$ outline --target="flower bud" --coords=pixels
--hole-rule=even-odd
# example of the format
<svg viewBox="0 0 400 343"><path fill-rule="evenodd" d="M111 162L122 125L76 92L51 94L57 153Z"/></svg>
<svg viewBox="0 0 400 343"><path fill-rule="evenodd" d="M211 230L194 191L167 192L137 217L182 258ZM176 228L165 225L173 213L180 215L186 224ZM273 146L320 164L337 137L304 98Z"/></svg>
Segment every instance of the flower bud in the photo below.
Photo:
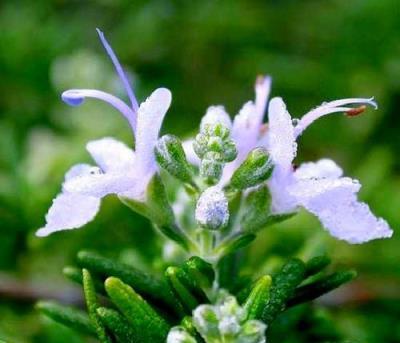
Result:
<svg viewBox="0 0 400 343"><path fill-rule="evenodd" d="M185 331L183 327L177 326L178 327L173 327L169 332L167 339L167 343L196 343L196 339L191 336L187 331Z"/></svg>
<svg viewBox="0 0 400 343"><path fill-rule="evenodd" d="M245 160L236 170L233 175L230 182L230 186L240 190L255 186L260 183L268 179L271 174L273 169L273 165L271 160L266 150L260 147L261 148L256 148L250 152Z"/></svg>
<svg viewBox="0 0 400 343"><path fill-rule="evenodd" d="M219 155L221 154L211 152L206 154L206 156L202 161L200 167L200 176L204 179L207 184L211 185L216 184L221 177L223 169L223 164L220 160Z"/></svg>
<svg viewBox="0 0 400 343"><path fill-rule="evenodd" d="M236 145L233 140L229 140L227 141L226 141L223 147L224 161L226 162L230 162L234 160L237 156L237 150Z"/></svg>
<svg viewBox="0 0 400 343"><path fill-rule="evenodd" d="M219 335L219 331L218 326L219 320L218 315L214 306L210 305L199 305L193 312L193 319L194 325L199 332L203 337L212 338L217 338Z"/></svg>
<svg viewBox="0 0 400 343"><path fill-rule="evenodd" d="M264 343L266 342L265 335L265 331L267 327L264 323L258 320L249 320L243 324L242 329L240 336L241 338L241 342L246 343Z"/></svg>
<svg viewBox="0 0 400 343"><path fill-rule="evenodd" d="M229 218L228 202L223 191L218 187L210 187L202 193L197 203L195 213L195 217L198 224L204 228L212 230L217 230L227 225Z"/></svg>
<svg viewBox="0 0 400 343"><path fill-rule="evenodd" d="M207 109L207 110L206 114L204 116L201 121L200 128L200 132L202 132L207 129L207 126L212 127L218 125L216 124L220 124L229 130L230 130L232 124L231 120L229 116L226 112L223 106L212 106Z"/></svg>
<svg viewBox="0 0 400 343"><path fill-rule="evenodd" d="M163 168L170 174L183 182L193 184L191 167L187 161L186 156L181 143L179 139L172 135L165 135L158 140L155 149L155 156L157 161L159 165Z"/></svg>

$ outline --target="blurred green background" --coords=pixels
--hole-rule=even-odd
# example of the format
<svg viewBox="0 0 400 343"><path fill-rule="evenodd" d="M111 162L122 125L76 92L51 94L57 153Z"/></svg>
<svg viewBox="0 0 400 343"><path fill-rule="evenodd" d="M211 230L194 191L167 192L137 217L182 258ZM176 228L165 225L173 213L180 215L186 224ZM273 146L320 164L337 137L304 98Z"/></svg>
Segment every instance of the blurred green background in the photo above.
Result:
<svg viewBox="0 0 400 343"><path fill-rule="evenodd" d="M351 177L359 178L363 186L361 197L369 203L375 213L387 219L395 230L400 224L400 160L397 155L400 148L398 107L400 103L400 25L398 0L288 0L252 1L244 0L160 1L96 0L88 1L3 0L0 5L0 338L8 342L86 342L90 341L42 317L32 309L37 298L55 298L68 303L79 302L79 290L63 278L61 271L64 265L70 263L79 249L90 248L144 268L160 268L155 256L162 253L162 243L145 220L134 214L112 197L106 199L96 220L80 230L58 233L41 240L34 236L35 230L44 224L44 215L59 189L64 173L73 163L90 160L84 148L86 141L105 136L114 136L130 144L130 130L117 112L102 103L89 101L79 108L69 108L60 101L60 93L67 88L97 88L124 95L96 34L95 27L102 29L133 78L137 96L141 101L154 88L163 85L173 92L173 103L162 130L185 137L194 132L202 115L210 104L224 104L233 116L243 103L253 97L253 83L257 74L267 73L273 76L273 96L283 96L293 117L298 116L324 101L347 97L376 97L380 109L350 120L338 115L326 118L313 125L301 139L298 162L326 157L335 159ZM337 264L355 267L361 275L353 284L324 301L338 326L345 336L358 342L400 342L400 260L399 237L355 247L329 238L311 215L303 213L282 225L270 228L252 245L252 253L247 259L248 266L262 264L271 257L295 255L304 242L309 251L318 250L317 241L322 241Z"/></svg>

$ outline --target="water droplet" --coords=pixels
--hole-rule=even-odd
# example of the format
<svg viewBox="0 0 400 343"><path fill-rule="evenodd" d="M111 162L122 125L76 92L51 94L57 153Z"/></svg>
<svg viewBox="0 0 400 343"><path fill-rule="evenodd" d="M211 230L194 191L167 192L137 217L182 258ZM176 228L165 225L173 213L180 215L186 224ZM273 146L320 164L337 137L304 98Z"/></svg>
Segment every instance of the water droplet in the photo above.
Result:
<svg viewBox="0 0 400 343"><path fill-rule="evenodd" d="M92 175L97 175L102 174L102 172L100 168L98 167L91 167L89 171L89 174Z"/></svg>

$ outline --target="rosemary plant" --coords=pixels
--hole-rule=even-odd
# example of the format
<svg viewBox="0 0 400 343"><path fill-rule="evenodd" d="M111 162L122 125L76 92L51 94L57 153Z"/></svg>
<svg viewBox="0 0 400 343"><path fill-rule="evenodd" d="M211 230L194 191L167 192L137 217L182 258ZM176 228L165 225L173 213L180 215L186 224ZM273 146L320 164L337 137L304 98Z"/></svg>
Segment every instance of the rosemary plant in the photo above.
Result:
<svg viewBox="0 0 400 343"><path fill-rule="evenodd" d="M269 326L287 309L311 301L353 279L356 274L351 270L326 272L330 259L325 256L317 256L304 261L297 258L288 259L271 275L252 275L245 279L232 272L232 264L240 255L240 250L255 240L259 231L292 217L302 208L316 216L332 236L350 243L362 243L373 239L391 237L392 231L384 220L373 215L367 205L357 200L359 181L343 176L342 169L332 160L326 159L301 164L297 169L292 166L297 152L297 140L312 122L328 114L339 113L354 116L364 111L367 105L377 108L373 99L351 98L324 103L305 114L300 120L292 119L282 98L273 98L268 102L271 80L268 76L258 77L255 86L255 100L247 102L232 121L223 106L210 106L201 121L198 134L192 139L183 142L172 134L159 137L160 126L171 103L171 92L165 88L158 88L140 106L117 58L102 32L98 31L101 41L113 64L127 93L128 103L102 91L90 89L75 89L64 92L61 98L69 105L78 106L87 98L96 98L109 103L125 117L135 137L133 149L110 137L88 142L87 148L97 165L77 164L66 173L61 193L55 198L46 218L46 225L37 231L37 236L45 236L57 231L79 228L93 219L99 210L101 199L108 194L116 194L122 202L136 212L148 218L164 237L181 249L181 261L166 268L164 275L155 276L150 272L137 269L106 258L94 252L81 251L77 257L77 267L67 267L64 271L69 278L82 285L86 302L87 312L49 302L40 302L37 306L46 315L70 327L98 338L99 342L128 342L211 343L226 342L261 343L267 341ZM174 202L168 198L165 185L174 177L179 183ZM266 111L269 123L262 123Z"/></svg>

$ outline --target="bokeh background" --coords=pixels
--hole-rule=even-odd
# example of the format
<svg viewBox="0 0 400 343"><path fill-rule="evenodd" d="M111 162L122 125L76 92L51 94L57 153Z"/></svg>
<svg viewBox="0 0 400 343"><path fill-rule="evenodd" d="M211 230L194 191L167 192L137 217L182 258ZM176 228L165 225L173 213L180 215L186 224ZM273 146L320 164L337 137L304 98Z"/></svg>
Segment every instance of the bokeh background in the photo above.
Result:
<svg viewBox="0 0 400 343"><path fill-rule="evenodd" d="M241 0L161 1L102 0L97 1L59 0L2 0L0 6L0 337L7 342L89 342L88 338L80 336L40 316L32 307L39 298L54 298L67 303L79 303L80 290L64 279L61 270L64 265L72 263L78 249L90 248L140 267L158 269L160 263L153 257L161 254L162 244L146 220L134 214L112 197L106 199L96 220L81 230L59 233L44 239L34 237L35 230L44 224L44 215L60 187L64 172L74 163L90 160L83 146L88 140L112 135L130 144L131 134L121 115L106 105L91 100L79 108L69 108L60 101L60 92L69 88L97 88L123 95L122 89L96 35L95 27L102 29L131 75L138 98L143 100L153 88L163 85L173 90L173 103L162 130L186 137L193 132L209 104L224 104L233 116L243 103L253 97L253 83L257 74L267 73L273 76L273 96L283 96L293 117L298 116L324 101L338 98L375 96L380 109L352 119L339 115L323 119L311 127L301 139L298 162L326 157L334 158L350 176L360 179L363 185L361 197L368 202L377 214L386 218L395 230L400 226L400 149L398 109L400 102L400 25L398 0L285 0L255 1ZM324 246L338 265L353 266L361 273L356 282L323 301L343 335L357 342L400 342L400 238L395 234L393 239L352 246L329 237L311 215L303 213L284 224L267 229L253 245L246 264L270 268L271 262L290 255L313 253Z"/></svg>

